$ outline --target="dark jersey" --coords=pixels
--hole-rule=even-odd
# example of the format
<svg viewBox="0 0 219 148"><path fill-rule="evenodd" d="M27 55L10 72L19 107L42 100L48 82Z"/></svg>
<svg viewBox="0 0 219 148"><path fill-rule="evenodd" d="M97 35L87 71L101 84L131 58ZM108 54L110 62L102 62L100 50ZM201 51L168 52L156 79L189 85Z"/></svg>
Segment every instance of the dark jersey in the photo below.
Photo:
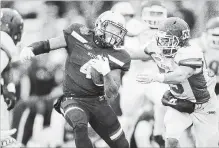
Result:
<svg viewBox="0 0 219 148"><path fill-rule="evenodd" d="M129 69L131 60L129 55L126 51L122 50L116 50L112 48L102 48L98 46L95 42L95 37L93 33L88 29L84 26L80 24L73 24L64 30L64 34L67 45L66 50L67 48L68 55L65 66L65 73L63 85L64 92L66 95L69 94L77 96L96 96L103 95L104 91L103 86L98 86L94 84L91 78L86 77L86 66L89 60L96 58L98 54L99 55L108 57L110 64L111 70L118 69L125 71Z"/></svg>

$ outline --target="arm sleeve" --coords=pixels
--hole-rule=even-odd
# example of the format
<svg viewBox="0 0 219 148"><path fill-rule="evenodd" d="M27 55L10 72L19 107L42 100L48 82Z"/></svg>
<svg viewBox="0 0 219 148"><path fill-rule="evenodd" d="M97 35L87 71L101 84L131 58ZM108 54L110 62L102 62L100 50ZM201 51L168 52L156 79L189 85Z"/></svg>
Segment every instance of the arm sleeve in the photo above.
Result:
<svg viewBox="0 0 219 148"><path fill-rule="evenodd" d="M67 45L66 49L68 53L71 53L72 51L72 49L74 49L77 39L74 37L74 33L76 33L76 34L80 32L79 29L80 31L80 27L84 26L80 24L73 24L71 25L65 29L63 31L64 35Z"/></svg>

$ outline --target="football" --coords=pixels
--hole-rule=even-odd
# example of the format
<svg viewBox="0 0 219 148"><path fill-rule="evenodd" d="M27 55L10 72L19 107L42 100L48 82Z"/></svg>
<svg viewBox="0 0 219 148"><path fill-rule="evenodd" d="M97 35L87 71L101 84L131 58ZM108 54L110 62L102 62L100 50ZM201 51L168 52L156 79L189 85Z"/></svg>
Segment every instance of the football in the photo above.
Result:
<svg viewBox="0 0 219 148"><path fill-rule="evenodd" d="M103 75L98 72L95 68L91 67L91 71L90 72L91 78L93 81L95 85L99 86L103 86Z"/></svg>

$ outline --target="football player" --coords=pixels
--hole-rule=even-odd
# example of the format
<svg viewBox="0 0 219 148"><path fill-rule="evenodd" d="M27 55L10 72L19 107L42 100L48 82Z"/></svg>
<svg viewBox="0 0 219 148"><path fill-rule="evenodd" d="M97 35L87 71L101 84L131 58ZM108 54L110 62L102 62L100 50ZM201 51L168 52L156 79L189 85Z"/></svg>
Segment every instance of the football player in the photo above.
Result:
<svg viewBox="0 0 219 148"><path fill-rule="evenodd" d="M137 83L135 79L137 73L142 73L145 69L149 69L152 71L158 71L157 65L155 64L153 60L132 60L130 70L124 75L123 80L122 86L120 90L121 96L121 100L120 102L123 115L121 118L127 138L130 140L132 134L136 123L138 119L144 110L147 110L148 106L147 99L151 100L154 104L155 115L154 139L160 146L164 145L164 141L162 139L163 130L164 128L162 123L164 114L164 108L161 103L161 99L168 86L164 84L156 83L149 84L144 86ZM161 21L167 17L167 11L160 1L147 1L147 2L142 3L141 23L138 23L132 19L127 22L127 29L130 35L125 37L124 44L125 48L132 58L141 57L145 56L143 50L141 51L142 47L149 43L153 39L155 34L157 31L157 27ZM140 121L136 127L135 136L136 142L139 147L151 147L150 137L152 133L153 126L150 122ZM117 12L130 10L128 9L121 8L117 10ZM148 132L148 134L142 134L142 131ZM123 15L129 13L123 13ZM141 28L141 31L137 31Z"/></svg>
<svg viewBox="0 0 219 148"><path fill-rule="evenodd" d="M219 17L214 17L209 20L206 25L206 32L203 32L202 36L201 36L190 41L191 44L194 45L199 46L204 53L207 65L210 70L216 75L217 81L215 89L216 94L219 99L219 36Z"/></svg>
<svg viewBox="0 0 219 148"><path fill-rule="evenodd" d="M88 136L88 121L93 128L108 145L113 148L128 148L129 146L128 142L126 139L117 117L108 103L107 98L111 99L117 96L120 83L120 72L129 70L130 62L130 57L127 52L123 50L119 50L119 46L123 41L123 39L127 32L125 28L125 21L122 15L110 11L106 11L99 16L95 22L95 28L91 30L80 24L73 24L64 30L62 35L45 41L41 41L33 43L21 51L20 57L21 61L25 61L35 56L55 50L64 47L68 51L68 56L66 60L64 81L63 82L63 87L64 97L60 98L55 105L58 112L62 113L66 120L73 129L73 131L75 138L75 143L77 148L93 148L92 144Z"/></svg>
<svg viewBox="0 0 219 148"><path fill-rule="evenodd" d="M166 129L166 147L179 147L179 139L184 131L191 127L195 137L195 147L218 147L218 117L217 107L218 101L214 90L216 83L216 78L207 68L203 53L197 46L191 46L188 42L190 35L190 29L187 23L182 19L175 17L169 17L159 27L157 35L156 42L150 44L144 51L152 57L160 69L160 73L146 73L137 75L137 80L139 83L146 84L153 82L158 82L168 84L170 88L170 90L166 92L162 100L163 105L167 106L167 110L165 116L164 121Z"/></svg>
<svg viewBox="0 0 219 148"><path fill-rule="evenodd" d="M15 147L20 146L20 144L16 142L16 140L10 136L16 132L16 129L9 130L10 126L9 117L9 111L14 108L16 101L15 90L15 86L13 82L11 82L10 73L10 68L9 64L11 63L12 56L16 56L16 54L18 51L16 44L20 41L22 33L23 27L23 20L20 14L15 10L8 8L2 8L1 11L1 28L0 32L1 36L1 139L1 146L6 147Z"/></svg>

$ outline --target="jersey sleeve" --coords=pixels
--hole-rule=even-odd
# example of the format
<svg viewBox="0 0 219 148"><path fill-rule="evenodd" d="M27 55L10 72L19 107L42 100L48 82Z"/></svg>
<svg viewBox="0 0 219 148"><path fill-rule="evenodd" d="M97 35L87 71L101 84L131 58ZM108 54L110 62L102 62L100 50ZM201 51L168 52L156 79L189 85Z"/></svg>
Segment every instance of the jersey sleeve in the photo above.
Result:
<svg viewBox="0 0 219 148"><path fill-rule="evenodd" d="M1 43L0 41L1 45L1 50L3 50L7 55L9 59L10 61L12 57L12 56L17 54L18 51L15 44L14 43L14 42L10 36L6 33L2 31L0 33L1 39Z"/></svg>
<svg viewBox="0 0 219 148"><path fill-rule="evenodd" d="M108 55L108 57L110 61L110 65L112 69L121 69L123 71L128 71L130 67L131 59L129 54L124 50L119 50L115 52L115 54Z"/></svg>
<svg viewBox="0 0 219 148"><path fill-rule="evenodd" d="M76 23L71 25L70 26L63 30L64 35L66 43L67 43L67 47L66 48L68 53L71 53L74 48L76 44L77 40L79 40L80 34L80 28L84 26L82 24L78 24Z"/></svg>
<svg viewBox="0 0 219 148"><path fill-rule="evenodd" d="M203 65L203 52L200 50L195 46L189 46L191 47L181 48L178 52L175 58L175 60L179 65L180 66L187 66L193 68L201 68Z"/></svg>

